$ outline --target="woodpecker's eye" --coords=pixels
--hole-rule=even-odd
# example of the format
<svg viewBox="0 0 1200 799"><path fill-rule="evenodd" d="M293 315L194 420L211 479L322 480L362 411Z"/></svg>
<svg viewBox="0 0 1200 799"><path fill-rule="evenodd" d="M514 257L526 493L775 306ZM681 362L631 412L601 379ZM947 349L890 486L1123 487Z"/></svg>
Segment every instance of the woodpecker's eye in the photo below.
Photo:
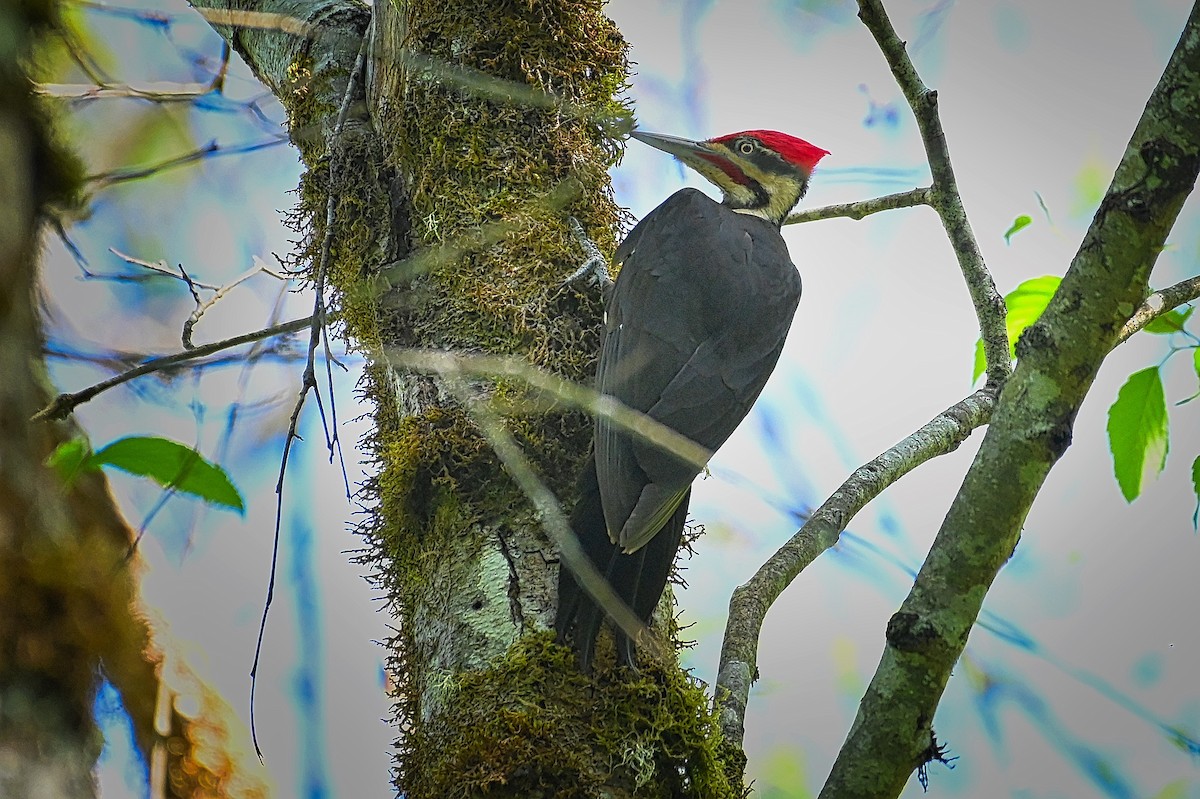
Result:
<svg viewBox="0 0 1200 799"><path fill-rule="evenodd" d="M747 155L753 153L755 148L753 142L747 140L743 140L738 145L738 149L742 154Z"/></svg>

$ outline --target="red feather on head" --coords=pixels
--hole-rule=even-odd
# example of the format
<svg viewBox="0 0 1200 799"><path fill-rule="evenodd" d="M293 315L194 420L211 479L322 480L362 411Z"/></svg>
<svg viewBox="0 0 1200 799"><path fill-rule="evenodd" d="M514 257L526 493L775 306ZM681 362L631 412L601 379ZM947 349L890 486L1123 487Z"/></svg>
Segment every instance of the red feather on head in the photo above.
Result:
<svg viewBox="0 0 1200 799"><path fill-rule="evenodd" d="M710 139L710 142L726 143L742 136L750 136L758 139L767 147L777 153L788 162L810 173L823 157L831 153L802 139L781 132L769 130L747 130Z"/></svg>

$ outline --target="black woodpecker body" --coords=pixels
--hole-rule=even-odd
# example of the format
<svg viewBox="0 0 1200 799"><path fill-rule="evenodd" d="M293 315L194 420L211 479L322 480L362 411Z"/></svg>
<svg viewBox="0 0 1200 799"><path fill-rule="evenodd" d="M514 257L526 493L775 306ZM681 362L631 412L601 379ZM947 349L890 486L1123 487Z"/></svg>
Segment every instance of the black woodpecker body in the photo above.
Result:
<svg viewBox="0 0 1200 799"><path fill-rule="evenodd" d="M782 222L806 191L810 174L826 151L794 137L772 131L749 131L699 142L635 131L632 137L670 153L714 183L724 195L720 204L695 189L679 190L644 218L617 249L613 260L622 267L607 303L603 345L598 367L597 388L714 452L724 443L752 407L779 358L800 297L801 281L780 232ZM572 529L595 566L640 619L648 622L662 594L680 542L693 481L703 465L684 461L598 416L591 454L579 477L580 498L571 515ZM558 638L575 646L582 669L588 670L604 612L563 567L559 577ZM623 665L635 667L635 643L617 630L618 658Z"/></svg>

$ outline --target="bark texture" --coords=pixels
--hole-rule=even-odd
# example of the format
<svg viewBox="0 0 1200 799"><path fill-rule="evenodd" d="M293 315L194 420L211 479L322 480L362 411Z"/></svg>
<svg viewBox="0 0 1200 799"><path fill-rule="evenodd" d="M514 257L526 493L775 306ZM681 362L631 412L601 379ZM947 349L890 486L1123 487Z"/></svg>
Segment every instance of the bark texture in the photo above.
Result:
<svg viewBox="0 0 1200 799"><path fill-rule="evenodd" d="M139 610L137 558L128 558L132 533L115 506L103 475L92 471L67 482L45 462L58 445L79 434L71 422L30 422L32 415L52 396L42 360L43 341L36 297L39 225L44 215L77 202L83 167L54 140L50 116L33 96L33 85L24 69L40 36L58 24L53 3L29 3L10 9L4 23L20 33L9 41L29 49L0 48L0 183L6 194L0 221L0 383L0 796L30 799L63 799L96 795L92 771L102 743L93 721L93 702L101 672L119 689L158 794L164 797L264 797L264 784L231 754L228 707L178 660L168 667L149 620ZM184 695L193 709L186 717L174 703Z"/></svg>
<svg viewBox="0 0 1200 799"><path fill-rule="evenodd" d="M37 220L45 203L70 196L77 179L49 139L47 120L36 106L20 60L31 53L10 45L0 52L0 181L6 196L0 221L0 380L0 604L0 781L0 795L36 798L93 796L91 769L100 746L91 722L90 704L94 690L93 653L86 639L95 629L89 622L96 610L74 601L80 594L71 588L73 549L81 545L77 523L53 473L41 464L53 444L49 431L32 429L28 422L41 397L45 377L40 367L41 338L34 303ZM30 4L19 18L8 23L24 33L40 32L53 23L53 7Z"/></svg>
<svg viewBox="0 0 1200 799"><path fill-rule="evenodd" d="M531 502L504 470L472 414L472 403L503 420L541 480L568 503L590 436L590 421L516 379L456 381L393 367L389 358L399 347L516 355L568 379L589 382L598 346L600 302L562 285L582 257L566 223L575 215L609 253L623 218L612 197L606 172L619 156L618 134L629 116L615 97L626 81L625 43L597 0L556 0L534 3L411 0L379 4L369 27L365 8L352 3L200 3L205 7L283 13L313 25L307 38L215 25L289 108L292 134L308 166L298 218L308 242L298 268L315 271L326 258L332 315L370 360L362 391L376 406L376 430L363 444L378 468L360 498L371 514L361 530L397 624L391 659L400 731L397 786L411 797L510 796L736 796L716 751L717 731L703 690L680 671L673 655L649 664L639 676L615 673L610 650L593 677L579 674L546 629L553 615L557 558ZM365 34L367 39L363 95L354 97L343 128L333 122Z"/></svg>
<svg viewBox="0 0 1200 799"><path fill-rule="evenodd" d="M1123 327L1147 295L1150 270L1200 170L1200 4L1192 10L1180 40L1138 124L1112 182L1058 292L1039 321L1028 329L1017 344L1018 365L1002 392L988 432L907 599L889 622L884 653L821 797L875 797L899 795L914 769L942 756L931 726L938 702L994 578L1016 547L1024 520L1049 471L1070 444L1075 415L1105 356L1118 342Z"/></svg>

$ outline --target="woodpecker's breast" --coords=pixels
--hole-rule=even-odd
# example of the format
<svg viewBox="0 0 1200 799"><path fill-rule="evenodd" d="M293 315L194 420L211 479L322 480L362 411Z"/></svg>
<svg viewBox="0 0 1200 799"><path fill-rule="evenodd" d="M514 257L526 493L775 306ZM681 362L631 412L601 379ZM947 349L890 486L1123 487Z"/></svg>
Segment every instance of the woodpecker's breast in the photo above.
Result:
<svg viewBox="0 0 1200 799"><path fill-rule="evenodd" d="M730 325L756 326L756 316L777 311L790 319L801 291L800 278L776 225L756 216L739 213L715 201L694 188L676 192L638 224L617 251L615 260L624 264L626 291L618 289L625 316L641 318L652 313L665 317L664 322L688 322L711 331L729 329Z"/></svg>
<svg viewBox="0 0 1200 799"><path fill-rule="evenodd" d="M600 388L640 411L649 411L684 368L708 370L737 394L735 405L754 397L773 367L795 313L801 290L800 278L778 229L770 222L733 211L694 189L684 189L674 194L641 221L617 250L616 259L623 264L608 308L605 346L600 365Z"/></svg>

